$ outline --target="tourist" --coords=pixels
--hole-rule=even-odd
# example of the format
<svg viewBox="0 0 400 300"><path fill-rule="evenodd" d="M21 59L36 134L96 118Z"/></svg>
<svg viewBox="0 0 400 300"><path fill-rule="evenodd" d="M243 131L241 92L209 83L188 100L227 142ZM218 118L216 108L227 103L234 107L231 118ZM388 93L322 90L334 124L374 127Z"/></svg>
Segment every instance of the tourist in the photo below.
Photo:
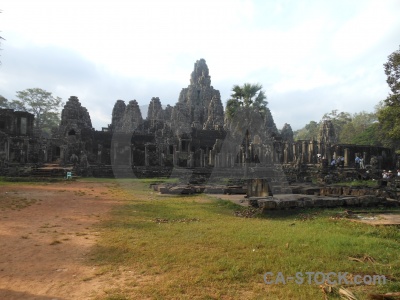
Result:
<svg viewBox="0 0 400 300"><path fill-rule="evenodd" d="M330 166L331 164L331 169L335 169L336 165L336 161L335 158L332 158L331 162Z"/></svg>
<svg viewBox="0 0 400 300"><path fill-rule="evenodd" d="M363 157L360 157L359 161L360 169L365 169L364 162L364 161Z"/></svg>
<svg viewBox="0 0 400 300"><path fill-rule="evenodd" d="M360 158L358 157L358 153L355 158L355 168L358 169L360 168Z"/></svg>
<svg viewBox="0 0 400 300"><path fill-rule="evenodd" d="M383 170L382 174L382 178L385 179L389 178L388 177L388 172L387 174L386 170Z"/></svg>
<svg viewBox="0 0 400 300"><path fill-rule="evenodd" d="M400 169L398 169L397 172L397 176L400 176Z"/></svg>

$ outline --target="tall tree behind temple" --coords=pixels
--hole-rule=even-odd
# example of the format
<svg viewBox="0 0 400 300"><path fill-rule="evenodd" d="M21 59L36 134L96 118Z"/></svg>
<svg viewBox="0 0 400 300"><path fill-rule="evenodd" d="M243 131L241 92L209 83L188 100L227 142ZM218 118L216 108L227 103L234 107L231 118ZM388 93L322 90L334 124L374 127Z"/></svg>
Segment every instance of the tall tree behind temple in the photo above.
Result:
<svg viewBox="0 0 400 300"><path fill-rule="evenodd" d="M371 145L380 146L382 143L379 132L381 131L379 124L377 124L377 113L375 112L369 113L364 111L357 113L351 114L347 112L341 112L339 113L335 110L324 114L320 122L311 121L304 127L294 132L295 140L318 140L318 134L321 123L325 120L330 120L333 124L337 142L341 144L350 144Z"/></svg>
<svg viewBox="0 0 400 300"><path fill-rule="evenodd" d="M390 88L391 92L388 96L384 101L383 107L378 110L378 119L380 124L382 128L382 133L384 136L386 141L389 141L390 145L385 146L391 146L396 148L400 148L400 47L399 50L395 51L388 56L388 61L384 65L385 74L387 75L387 82Z"/></svg>
<svg viewBox="0 0 400 300"><path fill-rule="evenodd" d="M252 135L256 134L264 138L268 136L277 134L278 132L271 113L267 105L266 97L265 93L262 89L262 85L246 83L243 86L233 85L231 97L227 102L226 106L225 127L233 133L240 131L246 127Z"/></svg>
<svg viewBox="0 0 400 300"><path fill-rule="evenodd" d="M8 100L4 97L0 95L0 109L8 108L9 106Z"/></svg>
<svg viewBox="0 0 400 300"><path fill-rule="evenodd" d="M338 112L338 110L333 110L329 113L325 113L322 118L322 121L326 120L330 120L333 124L337 140L338 140L344 125L352 121L352 117L350 113L346 112Z"/></svg>
<svg viewBox="0 0 400 300"><path fill-rule="evenodd" d="M20 111L25 111L31 113L35 116L35 120L34 125L36 130L40 133L50 134L52 128L58 126L60 122L60 117L59 112L63 105L62 99L59 97L54 97L51 93L39 88L32 88L21 91L17 91L16 97L17 95L18 100L14 100L10 102L9 107L15 110Z"/></svg>
<svg viewBox="0 0 400 300"><path fill-rule="evenodd" d="M319 129L320 123L318 123L314 121L310 121L309 123L305 125L305 127L295 131L294 134L294 139L297 140L317 140Z"/></svg>
<svg viewBox="0 0 400 300"><path fill-rule="evenodd" d="M351 116L351 121L344 124L341 129L339 136L339 142L345 144L351 144L376 145L376 146L380 144L376 137L372 139L372 136L370 136L371 140L367 140L358 136L364 135L364 132L376 122L377 118L376 113L370 113L363 111L362 112L356 113Z"/></svg>
<svg viewBox="0 0 400 300"><path fill-rule="evenodd" d="M228 100L227 105L226 111L228 115L228 118L232 118L240 107L247 108L256 108L263 118L265 117L267 105L266 97L265 93L262 89L262 85L246 83L242 86L234 85L232 89L231 99Z"/></svg>

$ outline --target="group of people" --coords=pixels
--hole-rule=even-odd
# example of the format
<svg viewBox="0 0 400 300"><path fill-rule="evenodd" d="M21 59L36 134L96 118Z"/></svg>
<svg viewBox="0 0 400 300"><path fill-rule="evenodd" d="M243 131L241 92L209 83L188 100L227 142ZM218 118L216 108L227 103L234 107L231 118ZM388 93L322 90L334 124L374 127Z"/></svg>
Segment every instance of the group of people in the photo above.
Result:
<svg viewBox="0 0 400 300"><path fill-rule="evenodd" d="M344 168L344 158L343 156L339 156L335 159L336 158L332 158L330 165L333 170L334 168L339 167Z"/></svg>
<svg viewBox="0 0 400 300"><path fill-rule="evenodd" d="M396 176L399 176L400 178L400 169L398 169L397 172L397 174L393 172L390 169L389 171L383 170L382 173L382 178L385 179L390 179Z"/></svg>

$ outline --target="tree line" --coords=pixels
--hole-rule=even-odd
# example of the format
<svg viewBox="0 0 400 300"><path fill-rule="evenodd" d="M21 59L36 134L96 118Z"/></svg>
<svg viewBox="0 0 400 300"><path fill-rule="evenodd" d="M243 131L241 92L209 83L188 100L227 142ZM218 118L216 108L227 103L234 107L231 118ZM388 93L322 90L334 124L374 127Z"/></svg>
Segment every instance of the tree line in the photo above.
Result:
<svg viewBox="0 0 400 300"><path fill-rule="evenodd" d="M377 103L374 112L361 112L352 114L348 112L339 112L336 110L324 114L319 122L311 121L302 128L294 132L294 137L296 140L307 139L317 139L318 133L321 123L325 120L332 120L337 138L338 143L344 144L348 143L353 144L379 146L383 146L396 149L400 149L400 48L388 56L388 60L384 65L384 71L387 77L387 82L390 88L390 92L387 98Z"/></svg>
<svg viewBox="0 0 400 300"><path fill-rule="evenodd" d="M52 93L39 88L31 88L25 90L16 92L16 100L9 101L4 97L0 95L0 108L7 109L12 109L16 111L23 111L31 113L34 115L34 127L38 133L45 136L50 136L52 128L59 126L60 120L60 111L64 104L61 98L53 96Z"/></svg>

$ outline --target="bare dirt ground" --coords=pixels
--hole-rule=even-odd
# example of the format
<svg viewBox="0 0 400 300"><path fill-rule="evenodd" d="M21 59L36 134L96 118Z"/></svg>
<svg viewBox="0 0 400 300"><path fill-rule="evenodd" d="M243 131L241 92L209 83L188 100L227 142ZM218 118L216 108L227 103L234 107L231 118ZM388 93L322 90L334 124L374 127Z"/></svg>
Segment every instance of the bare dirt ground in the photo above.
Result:
<svg viewBox="0 0 400 300"><path fill-rule="evenodd" d="M106 219L112 207L119 204L119 200L112 196L109 189L110 184L85 182L76 181L33 185L20 183L0 186L0 299L91 299L110 284L104 277L96 277L96 267L91 266L87 263L89 250L94 245L99 234L95 225L100 221Z"/></svg>

